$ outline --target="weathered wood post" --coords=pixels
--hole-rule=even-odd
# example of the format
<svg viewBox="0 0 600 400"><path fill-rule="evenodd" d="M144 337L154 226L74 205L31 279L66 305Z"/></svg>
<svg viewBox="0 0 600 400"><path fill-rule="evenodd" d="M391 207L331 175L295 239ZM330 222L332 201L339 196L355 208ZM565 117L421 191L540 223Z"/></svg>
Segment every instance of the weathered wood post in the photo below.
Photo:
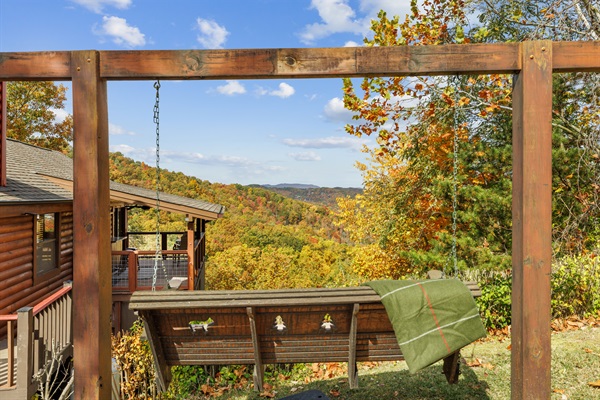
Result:
<svg viewBox="0 0 600 400"><path fill-rule="evenodd" d="M552 42L548 41L522 42L521 57L522 69L515 76L513 94L513 251L512 257L513 275L512 302L512 349L511 392L512 399L549 399L551 394L550 365L551 361L550 302L550 288L552 245L552 115Z"/></svg>
<svg viewBox="0 0 600 400"><path fill-rule="evenodd" d="M33 364L33 307L23 307L17 311L18 316L17 323L17 351L18 361L16 381L18 394L28 399L35 393L35 386L32 382L33 372L34 371Z"/></svg>
<svg viewBox="0 0 600 400"><path fill-rule="evenodd" d="M111 349L110 340L111 324L110 320L111 304L111 279L109 193L107 90L106 81L99 77L99 53L95 51L73 51L71 55L71 69L73 94L74 144L74 180L73 229L74 233L73 292L73 331L75 388L75 399L111 399Z"/></svg>

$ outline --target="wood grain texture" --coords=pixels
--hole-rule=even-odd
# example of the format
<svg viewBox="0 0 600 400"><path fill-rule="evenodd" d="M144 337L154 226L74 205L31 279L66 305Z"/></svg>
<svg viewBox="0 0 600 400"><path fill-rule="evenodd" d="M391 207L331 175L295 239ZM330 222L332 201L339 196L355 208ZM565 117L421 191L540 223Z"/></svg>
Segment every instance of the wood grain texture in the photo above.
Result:
<svg viewBox="0 0 600 400"><path fill-rule="evenodd" d="M139 311L142 317L152 321L154 338L158 338L166 366L185 365L256 364L255 388L260 388L262 380L260 373L263 364L325 362L350 362L349 382L352 387L358 387L357 361L388 361L404 359L399 347L394 330L379 296L369 287L262 290L256 291L190 291L136 292L131 296L130 308ZM213 322L206 331L191 331L190 321L205 321L210 318ZM335 326L331 329L325 329L322 325L327 314ZM286 330L278 330L275 326L275 320L282 321ZM479 290L475 285L469 285L474 290Z"/></svg>
<svg viewBox="0 0 600 400"><path fill-rule="evenodd" d="M48 51L46 52L12 52L0 53L0 80L70 80L72 76L70 66L70 52L66 51Z"/></svg>
<svg viewBox="0 0 600 400"><path fill-rule="evenodd" d="M551 44L552 50L552 70L555 72L600 72L600 41L588 42L555 42Z"/></svg>
<svg viewBox="0 0 600 400"><path fill-rule="evenodd" d="M73 312L75 399L110 399L111 393L110 321L111 295L111 279L108 153L108 126L106 82L100 79L98 71L99 55L93 51L78 51L71 54L71 72L73 78L74 162L73 168L74 182L73 225L75 246L73 280Z"/></svg>
<svg viewBox="0 0 600 400"><path fill-rule="evenodd" d="M513 95L513 236L512 259L513 275L512 298L512 351L511 394L513 399L548 399L551 395L550 368L551 364L550 329L550 285L552 246L552 84L552 51L551 42L524 42L523 47L523 69L515 80Z"/></svg>
<svg viewBox="0 0 600 400"><path fill-rule="evenodd" d="M112 80L121 79L254 79L307 78L322 78L377 76L437 75L463 73L512 73L519 70L518 44L505 44L380 47L312 48L217 50L114 51L101 51L101 77Z"/></svg>

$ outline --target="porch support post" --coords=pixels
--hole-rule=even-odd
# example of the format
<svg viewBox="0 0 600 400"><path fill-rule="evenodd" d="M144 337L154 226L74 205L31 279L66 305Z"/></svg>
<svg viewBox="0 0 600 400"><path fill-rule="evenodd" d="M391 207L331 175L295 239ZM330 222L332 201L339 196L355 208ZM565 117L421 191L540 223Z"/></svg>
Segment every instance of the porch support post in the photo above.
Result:
<svg viewBox="0 0 600 400"><path fill-rule="evenodd" d="M73 51L71 55L71 68L73 93L74 149L73 225L74 235L73 297L74 381L75 399L111 399L111 346L110 342L111 282L110 234L108 146L107 84L99 75L99 53L95 51Z"/></svg>
<svg viewBox="0 0 600 400"><path fill-rule="evenodd" d="M195 252L194 229L194 218L188 214L186 217L188 219L187 226L187 245L186 252L187 250L188 269L187 273L188 279L188 290L194 290L195 288L196 275L195 270L197 266L195 262Z"/></svg>
<svg viewBox="0 0 600 400"><path fill-rule="evenodd" d="M0 187L6 186L7 182L6 158L7 126L7 117L8 113L7 106L7 93L6 88L8 83L0 81Z"/></svg>
<svg viewBox="0 0 600 400"><path fill-rule="evenodd" d="M512 399L549 399L551 395L551 371L550 290L552 243L552 126L552 41L533 41L521 43L522 70L515 76L513 95L513 237L512 260L513 273L512 300L512 348L511 393Z"/></svg>

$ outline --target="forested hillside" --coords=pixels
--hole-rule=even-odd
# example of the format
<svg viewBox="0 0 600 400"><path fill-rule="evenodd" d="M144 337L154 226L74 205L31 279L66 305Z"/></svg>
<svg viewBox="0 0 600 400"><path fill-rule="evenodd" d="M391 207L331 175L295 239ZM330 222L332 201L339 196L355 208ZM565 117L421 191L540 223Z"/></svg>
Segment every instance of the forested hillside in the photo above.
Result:
<svg viewBox="0 0 600 400"><path fill-rule="evenodd" d="M225 216L207 225L207 286L211 289L248 289L298 287L344 286L358 282L351 270L351 247L345 242L343 230L335 224L335 215L329 208L292 199L260 187L252 187L235 184L228 185L209 182L177 172L161 170L161 188L163 192L208 201L226 206ZM117 152L110 155L112 180L155 190L156 169L142 162L137 162ZM156 229L153 213L135 209L130 212L130 230L152 231ZM163 214L161 216L161 230L184 230L183 216Z"/></svg>

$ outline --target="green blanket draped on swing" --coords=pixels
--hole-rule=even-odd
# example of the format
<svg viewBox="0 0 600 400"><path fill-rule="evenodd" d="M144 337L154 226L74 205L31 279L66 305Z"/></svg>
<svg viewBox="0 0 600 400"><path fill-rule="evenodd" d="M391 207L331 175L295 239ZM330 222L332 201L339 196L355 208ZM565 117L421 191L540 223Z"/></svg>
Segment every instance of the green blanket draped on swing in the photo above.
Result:
<svg viewBox="0 0 600 400"><path fill-rule="evenodd" d="M363 285L369 286L379 294L393 327L401 350L409 368L411 374L448 356L461 348L486 335L476 304L469 290L461 281L455 279L419 280L384 280L368 282Z"/></svg>

